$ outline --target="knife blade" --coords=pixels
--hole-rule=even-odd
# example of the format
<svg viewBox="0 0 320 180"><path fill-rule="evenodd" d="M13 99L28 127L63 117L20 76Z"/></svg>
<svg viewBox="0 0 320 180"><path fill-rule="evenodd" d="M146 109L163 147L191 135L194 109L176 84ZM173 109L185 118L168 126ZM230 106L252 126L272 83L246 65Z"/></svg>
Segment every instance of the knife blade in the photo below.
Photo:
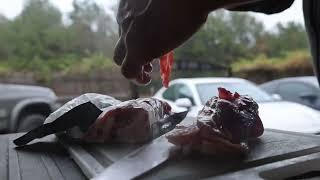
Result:
<svg viewBox="0 0 320 180"><path fill-rule="evenodd" d="M168 142L164 135L169 132L175 128L177 124L181 123L185 118L189 111L183 111L185 112L176 113L154 124L152 128L153 134L153 141L148 144L143 146L137 150L121 159L110 166L98 176L93 179L96 180L100 180L111 179L124 180L133 179L138 177L142 175L156 167L160 165L170 158L171 148L175 146Z"/></svg>
<svg viewBox="0 0 320 180"><path fill-rule="evenodd" d="M184 120L188 113L188 111L182 111L184 112L175 113L151 125L152 131L152 135L151 139L155 139L171 131L172 130L180 123Z"/></svg>
<svg viewBox="0 0 320 180"><path fill-rule="evenodd" d="M164 135L157 139L133 152L118 161L117 161L108 167L98 176L93 178L93 180L103 180L110 179L125 180L134 179L145 174L147 172L157 167L169 159L171 150L174 145L168 142Z"/></svg>

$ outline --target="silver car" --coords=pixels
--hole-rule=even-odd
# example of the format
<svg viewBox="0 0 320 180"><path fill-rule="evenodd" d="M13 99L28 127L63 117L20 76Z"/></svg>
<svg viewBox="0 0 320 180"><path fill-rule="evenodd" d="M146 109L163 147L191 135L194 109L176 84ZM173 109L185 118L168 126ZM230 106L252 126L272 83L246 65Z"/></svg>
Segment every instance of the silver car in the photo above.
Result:
<svg viewBox="0 0 320 180"><path fill-rule="evenodd" d="M43 87L35 86L20 85L8 84L0 84L0 132L3 133L24 132L32 129L43 123L46 117L56 109L58 108L57 97L51 89Z"/></svg>
<svg viewBox="0 0 320 180"><path fill-rule="evenodd" d="M245 94L255 98L253 99L259 103L259 113L265 127L266 128L276 129L290 131L308 133L316 134L320 133L320 112L301 104L290 102L280 100L270 95L252 83L246 80L238 78L189 78L185 79L178 79L171 82L168 89L162 87L155 95L155 97L166 101L177 111L189 110L188 117L196 117L199 111L208 99L218 94L217 87L223 87L233 92L236 91L241 94ZM184 122L187 123L194 123L192 122Z"/></svg>
<svg viewBox="0 0 320 180"><path fill-rule="evenodd" d="M320 90L318 81L316 77L312 76L306 76L302 77L296 77L284 78L271 81L261 84L260 87L261 88L270 94L278 94L284 100L294 102L308 106L318 110L320 110Z"/></svg>

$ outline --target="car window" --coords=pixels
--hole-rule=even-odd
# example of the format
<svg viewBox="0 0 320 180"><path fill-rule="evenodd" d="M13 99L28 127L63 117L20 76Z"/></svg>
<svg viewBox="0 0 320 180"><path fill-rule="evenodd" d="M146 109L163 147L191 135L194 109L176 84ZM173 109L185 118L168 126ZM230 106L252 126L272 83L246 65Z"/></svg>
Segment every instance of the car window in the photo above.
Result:
<svg viewBox="0 0 320 180"><path fill-rule="evenodd" d="M189 100L193 103L191 104L194 104L194 99L192 93L192 92L188 86L181 84L180 84L176 86L177 99L180 98L186 98L191 99Z"/></svg>
<svg viewBox="0 0 320 180"><path fill-rule="evenodd" d="M175 101L176 99L175 93L175 89L177 85L173 85L171 86L166 90L165 91L163 94L163 98L171 101Z"/></svg>
<svg viewBox="0 0 320 180"><path fill-rule="evenodd" d="M271 96L261 89L254 85L250 83L242 82L234 82L226 83L228 82L224 82L222 83L201 83L196 85L196 87L202 103L205 104L207 100L211 98L213 96L217 96L218 94L218 88L221 87L225 88L231 91L232 92L237 92L242 95L248 95L252 97L255 101L260 102L266 102L271 101L273 100Z"/></svg>
<svg viewBox="0 0 320 180"><path fill-rule="evenodd" d="M266 83L259 86L261 88L270 94L274 94L276 89L278 85L278 83L274 82L268 82L270 83Z"/></svg>
<svg viewBox="0 0 320 180"><path fill-rule="evenodd" d="M302 83L283 83L285 84L280 84L278 88L278 91L281 96L286 99L294 99L299 97L302 93L305 94L310 94L314 93L313 89L310 87Z"/></svg>

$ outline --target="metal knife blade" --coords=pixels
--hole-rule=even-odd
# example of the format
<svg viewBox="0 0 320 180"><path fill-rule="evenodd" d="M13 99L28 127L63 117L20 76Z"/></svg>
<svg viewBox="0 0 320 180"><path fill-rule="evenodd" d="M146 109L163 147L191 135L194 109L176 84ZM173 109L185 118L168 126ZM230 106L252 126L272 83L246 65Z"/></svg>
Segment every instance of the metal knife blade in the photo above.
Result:
<svg viewBox="0 0 320 180"><path fill-rule="evenodd" d="M92 180L104 180L108 179L127 180L136 178L142 175L156 167L157 167L169 159L170 155L171 148L175 146L169 143L165 137L161 136L150 143L140 148L136 151L117 161L110 166L106 168L106 170Z"/></svg>
<svg viewBox="0 0 320 180"><path fill-rule="evenodd" d="M172 130L180 123L184 120L188 113L188 111L184 111L184 112L175 113L160 121L159 121L152 125L152 135L151 139L155 139L171 131Z"/></svg>

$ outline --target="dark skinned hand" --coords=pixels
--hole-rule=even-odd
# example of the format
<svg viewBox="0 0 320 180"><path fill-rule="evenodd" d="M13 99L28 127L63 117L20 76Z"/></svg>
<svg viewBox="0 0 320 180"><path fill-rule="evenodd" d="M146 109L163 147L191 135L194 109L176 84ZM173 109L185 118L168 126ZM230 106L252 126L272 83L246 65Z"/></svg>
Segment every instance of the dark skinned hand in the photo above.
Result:
<svg viewBox="0 0 320 180"><path fill-rule="evenodd" d="M151 80L152 67L151 62L155 59L159 58L179 46L191 37L205 22L210 12L220 8L230 8L252 2L256 2L258 0L202 0L198 1L192 0L121 0L120 3L117 18L120 30L119 29L120 37L115 49L114 58L115 62L121 67L122 74L127 78L144 85L148 84Z"/></svg>

